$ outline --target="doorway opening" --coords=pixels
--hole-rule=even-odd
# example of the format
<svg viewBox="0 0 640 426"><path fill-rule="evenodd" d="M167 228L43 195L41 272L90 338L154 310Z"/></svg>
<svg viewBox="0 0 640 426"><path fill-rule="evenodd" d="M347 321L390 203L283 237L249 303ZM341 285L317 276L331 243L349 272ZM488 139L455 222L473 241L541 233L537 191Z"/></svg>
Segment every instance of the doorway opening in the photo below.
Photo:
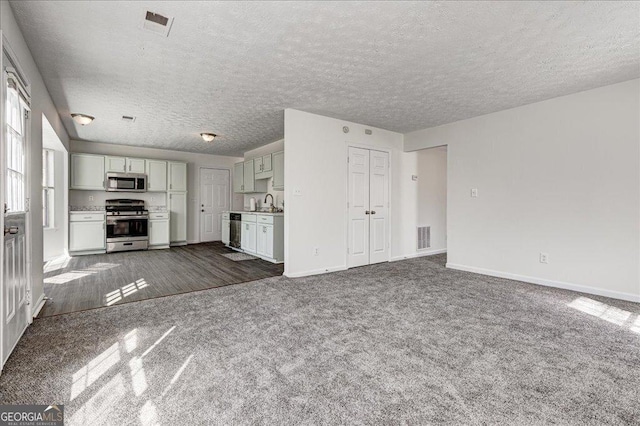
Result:
<svg viewBox="0 0 640 426"><path fill-rule="evenodd" d="M417 256L443 254L443 262L446 263L447 237L447 145L417 151L417 201L416 252Z"/></svg>

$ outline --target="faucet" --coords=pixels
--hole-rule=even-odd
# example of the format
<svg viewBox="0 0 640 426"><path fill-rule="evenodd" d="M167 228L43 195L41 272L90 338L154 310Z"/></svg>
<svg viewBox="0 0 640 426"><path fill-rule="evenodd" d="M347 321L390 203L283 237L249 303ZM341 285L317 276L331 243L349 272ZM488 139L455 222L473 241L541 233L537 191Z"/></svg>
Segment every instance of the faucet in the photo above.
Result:
<svg viewBox="0 0 640 426"><path fill-rule="evenodd" d="M274 203L274 199L272 195L273 194L267 193L269 194L266 194L264 202L266 205L268 197L271 197L271 200L270 207L273 212L274 206L273 201Z"/></svg>

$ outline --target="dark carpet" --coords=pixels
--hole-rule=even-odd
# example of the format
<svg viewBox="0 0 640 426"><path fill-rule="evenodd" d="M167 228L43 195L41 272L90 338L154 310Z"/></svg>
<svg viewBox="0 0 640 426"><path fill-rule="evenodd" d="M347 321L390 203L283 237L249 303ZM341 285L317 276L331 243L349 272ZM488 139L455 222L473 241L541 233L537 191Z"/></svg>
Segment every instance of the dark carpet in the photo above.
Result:
<svg viewBox="0 0 640 426"><path fill-rule="evenodd" d="M1 403L65 403L68 424L504 424L516 425L547 424L640 424L640 305L447 269L443 268L443 255L353 269L349 271L299 279L279 277L215 289L37 320L28 330L0 376Z"/></svg>

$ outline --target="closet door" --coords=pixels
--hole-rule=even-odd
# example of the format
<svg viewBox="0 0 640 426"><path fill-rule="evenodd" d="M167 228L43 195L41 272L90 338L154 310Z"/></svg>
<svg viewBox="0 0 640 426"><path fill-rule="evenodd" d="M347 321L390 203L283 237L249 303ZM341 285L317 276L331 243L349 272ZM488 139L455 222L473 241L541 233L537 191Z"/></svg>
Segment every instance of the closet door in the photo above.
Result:
<svg viewBox="0 0 640 426"><path fill-rule="evenodd" d="M369 207L370 212L369 219L369 263L371 264L389 261L390 246L389 241L389 153L371 150L369 155L370 159L369 188L370 186Z"/></svg>
<svg viewBox="0 0 640 426"><path fill-rule="evenodd" d="M348 267L355 267L369 264L369 253L370 249L369 236L369 223L370 211L369 207L370 155L370 151L365 149L349 147L348 170Z"/></svg>

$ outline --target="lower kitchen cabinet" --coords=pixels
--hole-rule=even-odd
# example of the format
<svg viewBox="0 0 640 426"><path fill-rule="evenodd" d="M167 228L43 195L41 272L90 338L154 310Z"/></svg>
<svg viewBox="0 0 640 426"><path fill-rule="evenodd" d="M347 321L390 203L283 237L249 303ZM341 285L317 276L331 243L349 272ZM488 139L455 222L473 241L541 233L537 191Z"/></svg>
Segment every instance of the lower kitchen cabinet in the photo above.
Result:
<svg viewBox="0 0 640 426"><path fill-rule="evenodd" d="M256 235L256 228L255 215L242 215L241 245L241 249L246 252L251 253L256 253L256 246L257 242Z"/></svg>
<svg viewBox="0 0 640 426"><path fill-rule="evenodd" d="M230 241L230 215L228 212L224 212L222 216L221 239L222 243L226 245L229 245Z"/></svg>
<svg viewBox="0 0 640 426"><path fill-rule="evenodd" d="M273 225L257 225L257 237L256 254L270 258L274 257L273 256L273 245L274 229Z"/></svg>
<svg viewBox="0 0 640 426"><path fill-rule="evenodd" d="M106 247L105 214L101 212L70 212L69 231L69 251L71 255L105 253Z"/></svg>
<svg viewBox="0 0 640 426"><path fill-rule="evenodd" d="M170 227L169 212L163 213L157 212L159 213L150 213L149 220L149 248L152 249L168 248L170 244Z"/></svg>
<svg viewBox="0 0 640 426"><path fill-rule="evenodd" d="M187 192L169 192L168 208L170 216L169 220L170 228L170 245L185 245L187 241Z"/></svg>

